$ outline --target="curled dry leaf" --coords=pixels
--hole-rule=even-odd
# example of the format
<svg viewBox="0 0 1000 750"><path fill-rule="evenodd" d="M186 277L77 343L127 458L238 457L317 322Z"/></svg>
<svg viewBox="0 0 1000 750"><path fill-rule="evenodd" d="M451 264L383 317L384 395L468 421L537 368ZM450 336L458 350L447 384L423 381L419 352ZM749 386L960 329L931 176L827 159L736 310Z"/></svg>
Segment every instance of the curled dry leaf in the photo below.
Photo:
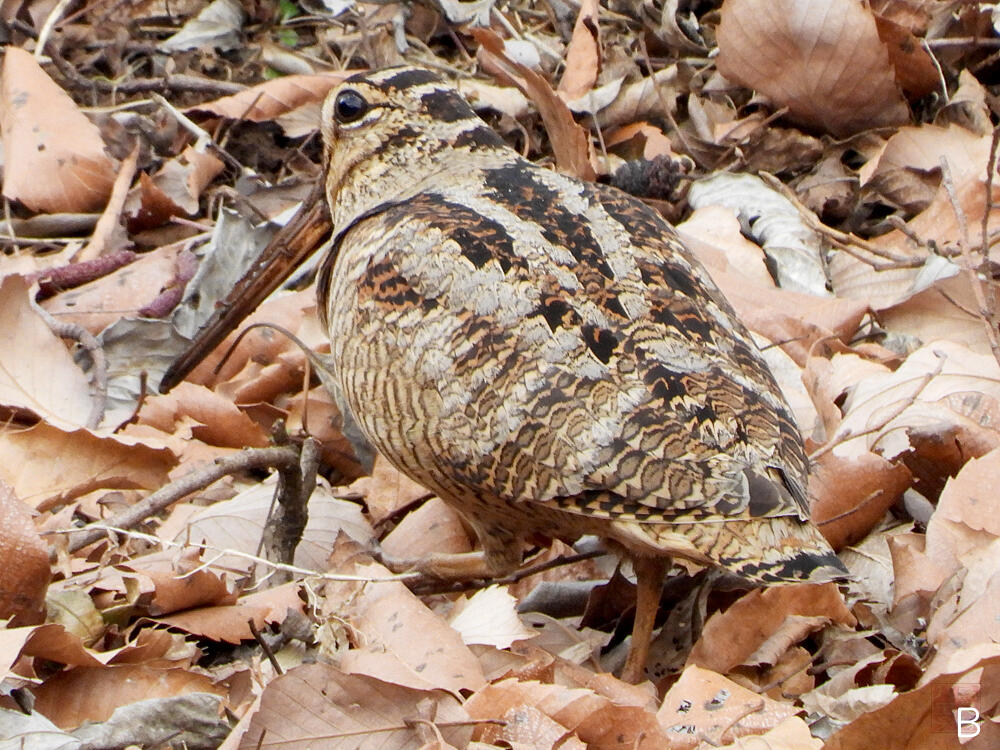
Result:
<svg viewBox="0 0 1000 750"><path fill-rule="evenodd" d="M9 619L6 628L33 624L42 621L45 615L45 595L50 576L47 546L38 533L28 509L16 496L10 486L0 480L0 621Z"/></svg>
<svg viewBox="0 0 1000 750"><path fill-rule="evenodd" d="M1000 657L992 657L961 671L942 675L915 690L899 695L885 706L864 714L834 734L824 746L824 750L854 750L871 746L872 738L879 738L879 750L940 750L963 748L967 750L988 750L1000 745L1000 728L988 719L977 724L981 730L980 736L965 743L958 742L957 708L962 707L973 707L980 695L989 696L994 702L1000 674ZM985 710L994 707L978 705Z"/></svg>
<svg viewBox="0 0 1000 750"><path fill-rule="evenodd" d="M779 107L787 107L791 117L802 124L842 137L868 129L904 124L909 118L909 110L899 91L887 48L879 36L872 10L853 0L730 0L724 4L717 33L719 48L718 69L727 78L766 95Z"/></svg>
<svg viewBox="0 0 1000 750"><path fill-rule="evenodd" d="M496 33L488 29L476 28L470 30L481 46L477 53L485 69L505 82L514 85L532 101L538 109L549 137L556 160L559 169L578 178L591 181L596 178L596 156L588 133L573 118L571 112L543 77L525 66L512 61L505 56L502 41Z"/></svg>
<svg viewBox="0 0 1000 750"><path fill-rule="evenodd" d="M133 262L74 288L62 292L42 302L41 306L58 320L77 323L95 335L125 315L137 315L141 309L155 300L162 290L177 277L181 260L182 247L180 243L160 247L141 255Z"/></svg>
<svg viewBox="0 0 1000 750"><path fill-rule="evenodd" d="M234 448L263 447L268 444L267 436L261 426L252 420L231 401L203 386L184 381L167 394L159 394L146 400L138 416L139 424L146 424L167 433L174 433L183 424L186 432L196 439L211 445Z"/></svg>
<svg viewBox="0 0 1000 750"><path fill-rule="evenodd" d="M893 458L912 447L909 437L911 431L917 429L926 431L936 423L941 431L948 428L948 412L972 418L981 410L983 396L1000 401L1000 367L992 356L975 353L960 345L942 340L930 343L913 352L895 372L867 376L856 383L843 405L844 417L833 438L835 453L840 456L859 455L873 450L887 458ZM989 418L989 411L981 413L984 420ZM981 426L993 429L988 422Z"/></svg>
<svg viewBox="0 0 1000 750"><path fill-rule="evenodd" d="M631 702L617 702L590 689L569 687L526 680L506 679L486 686L470 697L464 706L470 717L484 721L501 719L511 711L530 705L596 750L651 750L670 746L667 734L650 711ZM485 724L476 734L478 740L494 743L500 739L503 731L502 727Z"/></svg>
<svg viewBox="0 0 1000 750"><path fill-rule="evenodd" d="M243 597L233 604L202 607L153 618L156 622L171 628L175 628L196 636L235 645L254 638L250 623L260 631L268 623L283 623L290 611L303 612L304 604L299 595L299 584L291 583Z"/></svg>
<svg viewBox="0 0 1000 750"><path fill-rule="evenodd" d="M879 37L886 46L896 79L901 88L915 99L925 96L939 89L941 78L937 65L931 55L918 38L907 27L876 13L874 17Z"/></svg>
<svg viewBox="0 0 1000 750"><path fill-rule="evenodd" d="M174 541L210 545L212 549L232 551L215 561L223 568L261 577L270 572L267 567L254 562L249 556L256 555L275 493L275 480L250 485L231 499L214 503L191 516L184 527L174 535ZM320 571L325 569L327 557L338 536L343 533L359 544L370 545L374 535L358 504L334 497L326 483L319 483L312 496L308 521L295 555L294 563L303 568Z"/></svg>
<svg viewBox="0 0 1000 750"><path fill-rule="evenodd" d="M382 551L392 557L403 559L419 559L428 557L435 553L462 553L471 551L472 545L463 521L455 510L435 496L415 510L406 514L402 520L381 542Z"/></svg>
<svg viewBox="0 0 1000 750"><path fill-rule="evenodd" d="M19 201L33 211L47 213L81 213L97 211L103 207L111 193L115 178L115 165L105 152L105 146L97 127L81 113L73 101L41 68L29 52L9 45L5 52L0 90L0 127L4 153L3 196Z"/></svg>

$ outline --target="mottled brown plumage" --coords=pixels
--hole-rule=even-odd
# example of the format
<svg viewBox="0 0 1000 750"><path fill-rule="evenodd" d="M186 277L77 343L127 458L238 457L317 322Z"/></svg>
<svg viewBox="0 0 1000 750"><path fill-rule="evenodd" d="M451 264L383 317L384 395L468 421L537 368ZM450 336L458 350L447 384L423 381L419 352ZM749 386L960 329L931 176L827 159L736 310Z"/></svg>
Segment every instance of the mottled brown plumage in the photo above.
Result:
<svg viewBox="0 0 1000 750"><path fill-rule="evenodd" d="M498 576L521 563L521 539L538 534L572 540L585 533L608 539L637 560L642 597L634 641L648 640L664 560L674 557L721 567L756 583L833 580L845 571L807 516L807 459L792 416L753 341L720 292L663 219L643 203L612 188L585 183L529 163L503 144L453 88L425 69L398 68L352 77L330 95L323 109L327 193L334 230L333 248L321 267L317 284L322 318L329 331L334 388L368 440L397 467L462 512L480 538L488 571ZM629 661L629 677L639 677L645 650Z"/></svg>

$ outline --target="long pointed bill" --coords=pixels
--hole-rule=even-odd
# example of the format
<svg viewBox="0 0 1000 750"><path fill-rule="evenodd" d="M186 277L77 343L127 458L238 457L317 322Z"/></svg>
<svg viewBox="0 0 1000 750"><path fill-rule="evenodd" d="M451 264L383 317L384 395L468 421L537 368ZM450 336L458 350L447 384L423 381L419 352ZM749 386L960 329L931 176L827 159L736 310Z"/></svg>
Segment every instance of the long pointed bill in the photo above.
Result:
<svg viewBox="0 0 1000 750"><path fill-rule="evenodd" d="M324 192L325 181L320 179L293 219L280 229L249 270L218 307L214 314L199 331L186 351L174 361L161 380L159 387L160 393L166 393L180 382L220 343L328 239L332 228Z"/></svg>

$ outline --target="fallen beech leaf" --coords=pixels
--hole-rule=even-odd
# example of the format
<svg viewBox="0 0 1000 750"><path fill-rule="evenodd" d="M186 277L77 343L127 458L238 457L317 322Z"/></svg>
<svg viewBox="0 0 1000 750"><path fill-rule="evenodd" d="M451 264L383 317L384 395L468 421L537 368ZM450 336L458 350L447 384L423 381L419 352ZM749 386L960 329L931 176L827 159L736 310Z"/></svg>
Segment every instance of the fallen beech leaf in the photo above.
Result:
<svg viewBox="0 0 1000 750"><path fill-rule="evenodd" d="M17 627L38 623L45 619L45 595L50 576L47 545L39 535L27 507L18 499L9 485L0 480L0 621L10 620L5 627Z"/></svg>
<svg viewBox="0 0 1000 750"><path fill-rule="evenodd" d="M914 34L902 25L879 14L874 15L879 37L886 46L896 79L902 89L916 99L938 90L940 83L940 76L937 65L931 55Z"/></svg>
<svg viewBox="0 0 1000 750"><path fill-rule="evenodd" d="M819 629L824 623L833 622L849 627L855 624L855 619L847 609L835 583L817 585L806 584L751 591L726 610L712 615L707 621L698 640L690 652L687 663L724 673L744 663L776 632L789 617L818 617L811 629Z"/></svg>
<svg viewBox="0 0 1000 750"><path fill-rule="evenodd" d="M669 738L669 747L681 749L699 747L702 737L707 738L710 744L717 747L725 742L731 742L740 737L763 734L795 715L798 709L791 705L756 694L718 674L694 665L688 665L679 679L668 691L656 716Z"/></svg>
<svg viewBox="0 0 1000 750"><path fill-rule="evenodd" d="M350 485L353 489L363 494L372 522L377 524L397 510L421 498L428 498L431 494L428 490L400 472L381 455L376 455L371 477L363 477Z"/></svg>
<svg viewBox="0 0 1000 750"><path fill-rule="evenodd" d="M334 73L311 75L290 75L276 78L248 88L238 93L193 106L185 111L189 114L203 112L231 119L247 120L253 122L267 122L307 104L321 102L329 91L356 71L347 70Z"/></svg>
<svg viewBox="0 0 1000 750"><path fill-rule="evenodd" d="M896 503L910 484L911 474L905 466L892 463L878 455L870 453L848 458L838 458L828 451L813 462L810 473L809 490L811 497L811 517L833 548L837 550L860 540L881 521L887 510Z"/></svg>
<svg viewBox="0 0 1000 750"><path fill-rule="evenodd" d="M31 506L44 511L96 489L156 489L168 482L168 473L176 464L176 457L169 450L153 448L136 441L117 436L100 436L82 429L67 432L42 423L28 429L0 431L0 479L13 486L18 497Z"/></svg>
<svg viewBox="0 0 1000 750"><path fill-rule="evenodd" d="M178 695L197 692L224 695L224 688L215 685L204 675L181 669L157 669L141 665L124 665L111 667L79 667L58 673L33 689L36 702L33 708L61 728L74 728L87 721L102 721L110 717L114 710L122 706L144 700L173 697Z"/></svg>
<svg viewBox="0 0 1000 750"><path fill-rule="evenodd" d="M182 242L161 247L141 255L133 262L86 283L58 294L44 301L41 306L59 320L77 323L95 335L125 315L138 315L140 310L154 301L164 288L177 278L183 249Z"/></svg>
<svg viewBox="0 0 1000 750"><path fill-rule="evenodd" d="M652 713L644 707L617 703L588 689L570 688L561 685L506 679L484 687L468 699L464 707L472 718L481 720L500 719L510 711L523 706L532 707L573 733L594 750L652 750L669 746L667 733L663 730ZM502 736L502 728L485 724L476 736L483 742L494 742Z"/></svg>
<svg viewBox="0 0 1000 750"><path fill-rule="evenodd" d="M168 433L176 431L181 422L186 422L191 436L208 444L231 448L254 447L264 447L269 443L262 427L253 421L229 400L203 386L188 382L182 382L169 393L153 396L144 402L138 418L140 424L147 424Z"/></svg>
<svg viewBox="0 0 1000 750"><path fill-rule="evenodd" d="M255 637L250 627L250 622L260 631L267 624L281 624L286 618L289 611L304 612L304 603L298 594L299 583L291 583L243 597L233 604L202 607L151 619L168 627L179 629L196 636L235 645Z"/></svg>
<svg viewBox="0 0 1000 750"><path fill-rule="evenodd" d="M873 449L886 458L894 458L912 447L908 437L909 430L926 428L936 423L943 429L948 427L947 417L949 413L961 415L966 408L978 409L984 397L1000 401L1000 367L992 356L978 354L950 341L938 340L926 345L909 355L902 365L893 372L866 377L856 384L843 404L844 417L834 437L834 452L840 456L860 455ZM988 415L983 426L989 426Z"/></svg>
<svg viewBox="0 0 1000 750"><path fill-rule="evenodd" d="M472 544L463 521L456 511L440 499L435 497L422 504L419 508L406 514L402 521L381 542L382 551L392 557L403 559L418 559L428 557L435 553L464 553L472 550Z"/></svg>
<svg viewBox="0 0 1000 750"><path fill-rule="evenodd" d="M345 614L363 646L348 651L342 656L341 667L346 673L367 675L386 681L419 689L442 689L457 693L462 689L476 690L486 682L478 661L456 632L441 618L432 612L399 581L368 583L351 601ZM354 574L374 578L389 574L381 565L355 566ZM327 586L328 598L334 587Z"/></svg>
<svg viewBox="0 0 1000 750"><path fill-rule="evenodd" d="M1000 730L994 722L987 719L976 724L981 735L968 744L960 743L956 718L958 708L971 706L975 701L979 686L985 683L995 686L1000 665L1000 656L980 661L974 668L940 676L917 689L897 696L887 705L862 715L830 737L823 750L854 750L871 746L873 738L878 738L878 750L950 750L964 747L973 750L986 750L1000 745ZM967 688L977 691L971 693L963 688ZM994 706L981 706L990 709Z"/></svg>
<svg viewBox="0 0 1000 750"><path fill-rule="evenodd" d="M271 681L264 690L259 707L238 746L240 750L254 750L275 746L294 748L320 747L331 750L419 750L438 730L445 741L456 747L465 747L473 730L465 723L469 716L453 697L442 691L421 691L362 675L351 675L325 664L310 664L297 667Z"/></svg>
<svg viewBox="0 0 1000 750"><path fill-rule="evenodd" d="M853 0L730 0L724 4L717 33L719 71L727 78L769 96L777 107L788 107L790 117L803 124L828 131L835 136L846 136L868 129L903 124L910 114L897 86L887 47L880 40L872 10Z"/></svg>
<svg viewBox="0 0 1000 750"><path fill-rule="evenodd" d="M821 750L823 746L823 740L812 736L809 726L805 721L797 716L792 716L782 721L771 729L761 734L749 735L738 739L731 744L721 746L716 750L760 750L765 747L769 750Z"/></svg>
<svg viewBox="0 0 1000 750"><path fill-rule="evenodd" d="M585 95L593 88L597 81L601 63L600 34L598 22L599 0L582 0L575 24L572 37L566 52L564 72L557 89L558 93L568 102Z"/></svg>
<svg viewBox="0 0 1000 750"><path fill-rule="evenodd" d="M104 143L96 126L79 111L75 103L42 69L30 52L9 45L5 52L0 89L0 137L3 141L4 157L3 196L19 201L33 211L48 213L82 213L101 210L111 193L115 178L114 162L105 154Z"/></svg>
<svg viewBox="0 0 1000 750"><path fill-rule="evenodd" d="M263 576L269 569L247 557L257 554L259 544L274 497L276 479L270 479L246 488L233 498L215 503L192 515L182 529L175 534L175 541L197 544L208 544L217 549L230 550L237 554L225 555L216 562L227 569ZM334 496L324 481L315 488L311 500L309 518L301 540L296 549L294 564L312 570L324 570L331 547L342 532L359 544L371 544L374 534L359 504L340 499Z"/></svg>
<svg viewBox="0 0 1000 750"><path fill-rule="evenodd" d="M75 363L69 350L53 332L31 304L28 282L21 276L12 274L0 280L0 405L28 411L54 425L69 429L79 428L89 422L93 401L87 376Z"/></svg>
<svg viewBox="0 0 1000 750"><path fill-rule="evenodd" d="M459 633L466 644L491 645L500 649L508 648L516 641L532 638L537 634L523 625L516 612L517 602L504 587L492 585L475 593L471 598L458 600L448 618L450 626Z"/></svg>

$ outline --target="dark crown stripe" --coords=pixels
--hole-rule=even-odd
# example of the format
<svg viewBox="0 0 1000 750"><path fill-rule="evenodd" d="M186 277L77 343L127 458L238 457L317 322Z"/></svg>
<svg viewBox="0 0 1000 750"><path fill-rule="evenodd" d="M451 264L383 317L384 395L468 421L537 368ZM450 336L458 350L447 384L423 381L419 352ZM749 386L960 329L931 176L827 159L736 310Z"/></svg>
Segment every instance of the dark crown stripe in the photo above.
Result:
<svg viewBox="0 0 1000 750"><path fill-rule="evenodd" d="M391 89L402 90L429 83L442 83L441 78L427 69L403 68L383 78L372 76L371 80L379 89L386 91Z"/></svg>

